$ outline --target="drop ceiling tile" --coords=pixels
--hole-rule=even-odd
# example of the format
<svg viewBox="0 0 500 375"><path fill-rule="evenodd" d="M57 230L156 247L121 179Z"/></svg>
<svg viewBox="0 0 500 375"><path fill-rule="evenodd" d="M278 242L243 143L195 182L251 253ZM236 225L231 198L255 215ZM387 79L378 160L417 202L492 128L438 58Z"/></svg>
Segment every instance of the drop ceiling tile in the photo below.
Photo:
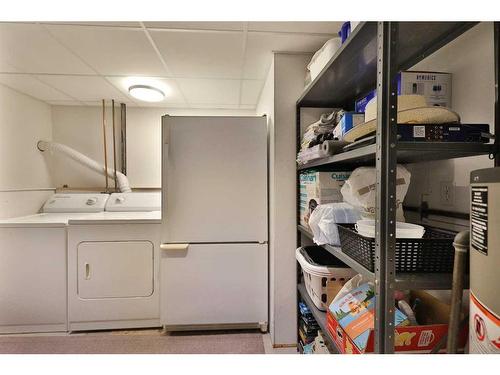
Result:
<svg viewBox="0 0 500 375"><path fill-rule="evenodd" d="M173 22L160 22L154 21L152 22L143 22L146 28L176 29L199 30L210 30L243 31L246 22L181 22L177 21Z"/></svg>
<svg viewBox="0 0 500 375"><path fill-rule="evenodd" d="M243 72L243 78L250 79L265 79L271 63L273 52L308 52L313 53L319 49L331 37L327 36L323 36L300 34L295 35L289 34L249 33L248 32L247 49L245 56L245 62Z"/></svg>
<svg viewBox="0 0 500 375"><path fill-rule="evenodd" d="M123 95L112 85L103 78L95 76L78 76L56 75L39 75L38 78L44 82L80 101L98 101L102 99L112 99L125 101L128 99Z"/></svg>
<svg viewBox="0 0 500 375"><path fill-rule="evenodd" d="M188 108L188 105L185 103L175 103L159 102L153 103L141 102L137 102L136 106L142 108L163 108L167 109L172 108Z"/></svg>
<svg viewBox="0 0 500 375"><path fill-rule="evenodd" d="M42 82L33 76L24 74L0 74L0 83L12 88L23 93L31 96L43 101L56 101L73 100L72 98L58 91L52 87Z"/></svg>
<svg viewBox="0 0 500 375"><path fill-rule="evenodd" d="M49 25L48 27L52 34L102 75L146 75L161 76L167 73L143 30L135 29L122 29L95 27L88 27Z"/></svg>
<svg viewBox="0 0 500 375"><path fill-rule="evenodd" d="M134 102L130 101L115 100L115 112L118 116L120 114L116 111L119 111L120 103L123 103L131 107L135 107L137 106ZM85 101L81 102L86 106L95 106L102 107L102 101L100 100L95 100L91 101ZM107 100L105 104L107 108L111 108L112 104L111 100Z"/></svg>
<svg viewBox="0 0 500 375"><path fill-rule="evenodd" d="M239 106L236 104L216 104L196 103L191 103L189 108L202 109L239 109Z"/></svg>
<svg viewBox="0 0 500 375"><path fill-rule="evenodd" d="M228 104L237 105L239 100L240 80L226 80L204 79L177 79L181 90L184 94L189 104L193 103L204 104Z"/></svg>
<svg viewBox="0 0 500 375"><path fill-rule="evenodd" d="M6 62L4 58L2 58L2 49L0 46L0 72L7 73L18 73L21 71L18 69Z"/></svg>
<svg viewBox="0 0 500 375"><path fill-rule="evenodd" d="M84 104L85 103L77 101L71 100L64 100L60 101L56 100L47 101L47 103L48 103L55 106L83 106Z"/></svg>
<svg viewBox="0 0 500 375"><path fill-rule="evenodd" d="M92 74L93 72L88 66L54 39L43 27L35 24L21 23L0 23L0 66L9 65L15 68L18 72L27 73L48 73L71 74Z"/></svg>
<svg viewBox="0 0 500 375"><path fill-rule="evenodd" d="M180 104L186 104L178 85L174 79L142 77L105 77L110 82L125 95L131 100L132 100L138 104L143 103L138 100L130 96L128 92L129 87L133 85L149 85L157 88L161 90L165 93L165 101L159 102L161 106L177 103Z"/></svg>
<svg viewBox="0 0 500 375"><path fill-rule="evenodd" d="M335 36L344 22L249 22L248 27L248 31L257 31L280 32L307 33L320 33L335 34Z"/></svg>
<svg viewBox="0 0 500 375"><path fill-rule="evenodd" d="M63 21L59 22L43 22L43 24L60 25L83 26L87 26L118 27L141 28L140 22L118 21L91 22L78 21L72 22L66 22Z"/></svg>
<svg viewBox="0 0 500 375"><path fill-rule="evenodd" d="M173 31L166 31L151 31L151 35L155 42L173 75L177 77L204 78L240 78L243 55L244 36L244 32L236 32L224 33L191 31L193 32Z"/></svg>
<svg viewBox="0 0 500 375"><path fill-rule="evenodd" d="M241 100L240 104L247 105L251 105L255 106L258 101L263 86L265 81L263 80L243 80L241 90Z"/></svg>

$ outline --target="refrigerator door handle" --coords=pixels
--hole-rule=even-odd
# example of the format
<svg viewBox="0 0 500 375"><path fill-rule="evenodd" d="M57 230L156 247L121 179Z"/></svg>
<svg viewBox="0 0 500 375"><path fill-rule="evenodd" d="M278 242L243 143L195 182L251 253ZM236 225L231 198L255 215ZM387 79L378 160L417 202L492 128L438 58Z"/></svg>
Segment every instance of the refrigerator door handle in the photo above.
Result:
<svg viewBox="0 0 500 375"><path fill-rule="evenodd" d="M161 243L160 245L160 249L166 251L185 251L188 249L189 245L190 244L181 244Z"/></svg>

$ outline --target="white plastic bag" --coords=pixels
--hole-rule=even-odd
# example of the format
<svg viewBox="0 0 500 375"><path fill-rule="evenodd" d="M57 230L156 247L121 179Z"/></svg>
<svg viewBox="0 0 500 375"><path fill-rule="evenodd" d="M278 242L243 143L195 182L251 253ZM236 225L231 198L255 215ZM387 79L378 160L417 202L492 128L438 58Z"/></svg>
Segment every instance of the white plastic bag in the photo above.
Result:
<svg viewBox="0 0 500 375"><path fill-rule="evenodd" d="M339 233L338 235L337 223L354 223L361 218L359 211L347 203L342 202L340 203L334 203L319 205L313 210L309 218L308 224L314 236L313 242L319 245L330 244L336 246L340 246Z"/></svg>
<svg viewBox="0 0 500 375"><path fill-rule="evenodd" d="M361 167L354 170L347 181L342 185L341 191L344 201L349 203L356 208L360 210L361 214L364 219L375 219L376 189L376 169L373 167ZM410 182L411 174L403 165L397 165L396 190L397 209L396 216L397 221L405 222L405 220L402 208L402 204L407 193Z"/></svg>

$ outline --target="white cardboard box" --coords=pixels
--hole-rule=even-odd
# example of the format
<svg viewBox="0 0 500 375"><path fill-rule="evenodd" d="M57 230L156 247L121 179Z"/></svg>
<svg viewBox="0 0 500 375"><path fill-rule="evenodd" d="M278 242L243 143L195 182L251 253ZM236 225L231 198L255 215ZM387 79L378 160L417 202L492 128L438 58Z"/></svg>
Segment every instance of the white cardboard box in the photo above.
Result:
<svg viewBox="0 0 500 375"><path fill-rule="evenodd" d="M441 106L451 108L452 103L451 101L452 77L451 73L428 72L412 71L405 71L400 73L400 81L397 83L401 86L399 91L402 95L424 95L429 105L434 106Z"/></svg>
<svg viewBox="0 0 500 375"><path fill-rule="evenodd" d="M452 104L452 73L417 71L404 71L399 73L397 77L398 95L423 95L430 106L441 106L451 108ZM367 104L372 98L376 96L376 90L373 90L364 96L355 101L355 112L365 112L365 108Z"/></svg>
<svg viewBox="0 0 500 375"><path fill-rule="evenodd" d="M351 172L342 171L338 172L308 172L300 174L300 184L299 188L300 192L300 224L308 228L308 220L311 213L317 205L322 204L343 202L341 191L341 188L345 182L350 176Z"/></svg>

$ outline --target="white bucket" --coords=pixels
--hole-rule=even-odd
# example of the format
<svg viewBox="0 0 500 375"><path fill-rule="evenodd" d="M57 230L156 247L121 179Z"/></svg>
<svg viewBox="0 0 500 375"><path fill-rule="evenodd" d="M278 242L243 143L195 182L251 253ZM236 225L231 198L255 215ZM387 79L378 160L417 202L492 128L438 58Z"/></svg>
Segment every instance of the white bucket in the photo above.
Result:
<svg viewBox="0 0 500 375"><path fill-rule="evenodd" d="M425 228L419 225L402 222L396 222L396 238L422 238L425 232ZM356 222L355 227L359 234L365 237L375 238L375 220L360 220Z"/></svg>

